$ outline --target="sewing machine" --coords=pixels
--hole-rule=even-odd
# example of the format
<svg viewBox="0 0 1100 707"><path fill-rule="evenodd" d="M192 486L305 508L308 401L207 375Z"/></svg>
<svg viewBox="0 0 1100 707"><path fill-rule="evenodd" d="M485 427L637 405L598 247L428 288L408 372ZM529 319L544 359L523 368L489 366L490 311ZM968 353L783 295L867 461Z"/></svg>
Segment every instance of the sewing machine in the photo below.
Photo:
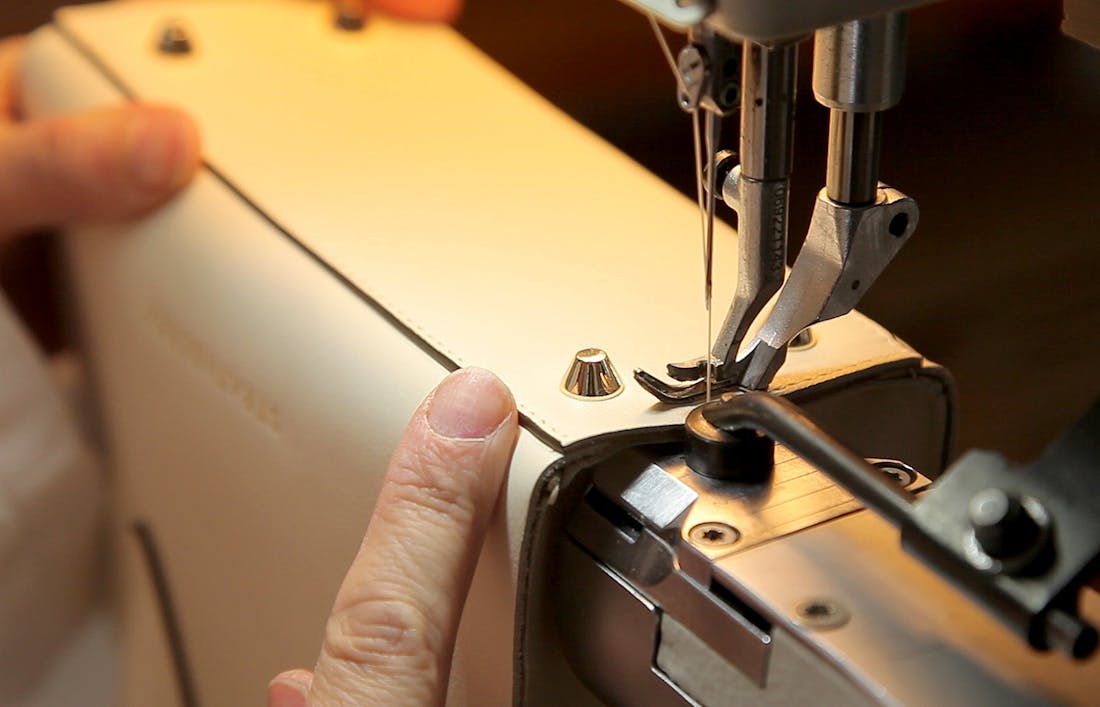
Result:
<svg viewBox="0 0 1100 707"><path fill-rule="evenodd" d="M947 474L956 410L949 374L852 308L918 226L916 202L877 180L878 125L902 89L905 2L805 3L777 14L771 2L638 2L668 28L691 31L687 48L670 58L682 107L697 114L698 199L686 199L529 90L446 27L409 26L379 18L336 22L322 2L113 3L65 10L31 42L24 91L32 114L53 114L134 98L169 101L188 108L204 132L206 168L183 195L137 224L83 229L68 241L73 278L115 476L114 533L122 627L123 704L245 704L281 669L312 663L337 582L358 543L390 451L414 406L450 370L470 363L493 369L513 389L524 420L505 498L482 556L462 625L451 686L452 704L693 704L1087 702L1100 678L1092 652L1100 600L1078 587L1096 565L1089 488L1067 505L1064 492L1088 481L1088 426L1054 449L1054 458L1008 479L996 456L968 456ZM806 244L784 274L796 40L815 31L815 96L832 110L829 165ZM718 154L720 117L740 115L739 155ZM712 220L719 198L737 210L739 233ZM696 244L701 221L707 274ZM1035 479L1057 474L1061 490Z"/></svg>

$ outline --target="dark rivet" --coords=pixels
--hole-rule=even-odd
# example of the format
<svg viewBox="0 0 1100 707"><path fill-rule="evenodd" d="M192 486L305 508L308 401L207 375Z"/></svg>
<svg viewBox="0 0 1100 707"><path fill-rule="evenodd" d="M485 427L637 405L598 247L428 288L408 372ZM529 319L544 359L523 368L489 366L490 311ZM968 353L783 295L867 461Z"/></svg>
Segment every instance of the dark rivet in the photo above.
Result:
<svg viewBox="0 0 1100 707"><path fill-rule="evenodd" d="M192 50L192 42L185 28L178 22L168 22L162 31L158 44L159 51L166 54L181 55L190 53Z"/></svg>
<svg viewBox="0 0 1100 707"><path fill-rule="evenodd" d="M340 29L350 31L358 31L363 29L366 24L365 14L357 8L351 7L345 5L338 11L335 24Z"/></svg>

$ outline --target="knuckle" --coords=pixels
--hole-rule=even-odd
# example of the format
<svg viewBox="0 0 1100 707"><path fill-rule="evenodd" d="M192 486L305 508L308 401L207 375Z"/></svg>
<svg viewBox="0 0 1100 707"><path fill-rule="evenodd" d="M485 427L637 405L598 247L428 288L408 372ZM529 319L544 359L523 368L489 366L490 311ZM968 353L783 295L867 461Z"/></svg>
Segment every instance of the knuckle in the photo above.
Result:
<svg viewBox="0 0 1100 707"><path fill-rule="evenodd" d="M358 667L372 669L384 668L390 670L403 668L414 671L428 670L435 665L434 655L437 645L432 626L424 612L411 602L403 599L387 598L367 598L334 612L328 621L322 652L331 659Z"/></svg>
<svg viewBox="0 0 1100 707"><path fill-rule="evenodd" d="M461 523L468 523L476 516L479 500L477 465L481 450L473 448L453 450L444 453L431 443L423 448L414 449L395 457L387 477L395 502L406 507L411 507L426 515Z"/></svg>

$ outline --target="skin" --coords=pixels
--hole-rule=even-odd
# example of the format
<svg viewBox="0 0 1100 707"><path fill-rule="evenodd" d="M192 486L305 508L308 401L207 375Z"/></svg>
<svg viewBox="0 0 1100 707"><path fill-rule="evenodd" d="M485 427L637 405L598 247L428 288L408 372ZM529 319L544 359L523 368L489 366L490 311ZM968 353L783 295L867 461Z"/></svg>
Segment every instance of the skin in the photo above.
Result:
<svg viewBox="0 0 1100 707"><path fill-rule="evenodd" d="M190 181L200 161L200 143L197 128L186 115L168 107L129 105L102 109L80 115L21 122L17 80L24 42L21 37L0 41L0 239L7 239L36 228L79 222L113 221L130 218L157 206Z"/></svg>
<svg viewBox="0 0 1100 707"><path fill-rule="evenodd" d="M201 148L198 128L187 115L172 107L134 104L103 109L79 115L21 122L21 107L18 103L18 77L24 42L22 38L0 40L0 241L42 227L91 222L118 221L132 218L160 205L190 181L200 163ZM339 0L368 13L377 11L415 21L448 21L457 17L462 0Z"/></svg>
<svg viewBox="0 0 1100 707"><path fill-rule="evenodd" d="M466 369L451 375L418 407L390 463L376 511L334 603L315 668L290 670L276 676L268 686L268 707L356 705L439 705L444 701L458 623L488 523L511 458L518 431L516 407L506 387L488 371ZM21 122L17 80L24 40L15 38L0 41L0 242L35 228L78 222L125 220L162 204L190 181L200 164L199 130L185 113L166 106L127 105L74 116ZM462 0L343 0L368 12L379 11L414 20L453 20Z"/></svg>
<svg viewBox="0 0 1100 707"><path fill-rule="evenodd" d="M329 618L319 658L313 670L291 670L278 675L269 685L268 707L292 707L340 705L442 705L445 700L450 666L458 625L487 526L512 455L518 431L518 417L511 394L489 371L465 368L446 379L415 412L391 460L374 513L360 549L341 586Z"/></svg>
<svg viewBox="0 0 1100 707"><path fill-rule="evenodd" d="M327 706L356 704L443 705L458 624L485 533L510 461L518 433L518 417L511 393L491 372L466 368L447 377L416 410L392 458L364 540L338 592L314 669L289 670L273 678L268 690L269 707ZM103 109L79 115L23 121L17 82L25 44L20 37L0 41L0 242L41 227L133 218L167 201L192 179L202 159L199 131L189 116L172 107L134 104ZM413 20L451 20L458 14L461 0L344 0L370 12L381 11Z"/></svg>

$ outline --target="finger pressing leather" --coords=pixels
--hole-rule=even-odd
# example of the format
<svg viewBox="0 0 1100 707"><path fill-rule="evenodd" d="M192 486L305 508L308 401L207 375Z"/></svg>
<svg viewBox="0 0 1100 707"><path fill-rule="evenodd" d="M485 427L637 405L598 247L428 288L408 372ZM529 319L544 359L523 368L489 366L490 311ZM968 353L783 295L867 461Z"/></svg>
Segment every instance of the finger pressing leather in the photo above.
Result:
<svg viewBox="0 0 1100 707"><path fill-rule="evenodd" d="M486 528L514 448L517 432L517 415L511 395L494 375L480 369L464 369L447 378L416 412L391 461L365 540L337 595L310 693L311 704L441 704L445 695L456 631Z"/></svg>
<svg viewBox="0 0 1100 707"><path fill-rule="evenodd" d="M341 0L346 4L355 4L364 12L379 11L392 16L419 21L438 21L449 22L455 20L462 6L462 0Z"/></svg>
<svg viewBox="0 0 1100 707"><path fill-rule="evenodd" d="M308 693L314 676L309 670L296 669L282 672L270 682L268 688L268 707L306 707L308 703Z"/></svg>
<svg viewBox="0 0 1100 707"><path fill-rule="evenodd" d="M194 124L184 114L169 108L134 105L98 111L84 115L34 121L8 126L0 131L0 236L33 228L74 222L119 220L135 216L161 203L191 179L199 161L199 138Z"/></svg>

